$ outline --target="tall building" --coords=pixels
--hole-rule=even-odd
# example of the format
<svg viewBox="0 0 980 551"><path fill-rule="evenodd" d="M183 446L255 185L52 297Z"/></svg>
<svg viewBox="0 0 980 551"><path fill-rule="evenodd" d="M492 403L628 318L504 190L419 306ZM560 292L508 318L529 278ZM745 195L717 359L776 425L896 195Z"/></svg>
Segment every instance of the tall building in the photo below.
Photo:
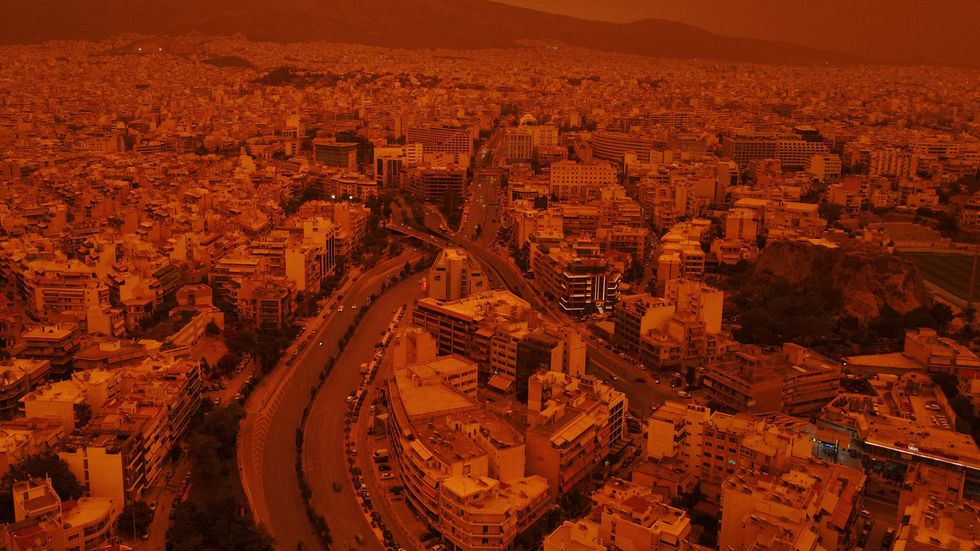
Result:
<svg viewBox="0 0 980 551"><path fill-rule="evenodd" d="M641 337L646 335L654 329L664 330L675 311L675 305L665 299L645 294L622 296L613 310L614 329L613 340L616 346L628 354L634 356L639 353Z"/></svg>
<svg viewBox="0 0 980 551"><path fill-rule="evenodd" d="M550 172L550 193L560 200L578 199L583 201L599 198L601 189L606 186L617 184L618 180L616 168L608 162L599 162L591 164L584 164L571 161L561 161L551 165Z"/></svg>
<svg viewBox="0 0 980 551"><path fill-rule="evenodd" d="M358 144L353 142L337 142L331 139L315 139L312 144L314 160L318 163L329 167L340 168L355 171L357 170L357 148Z"/></svg>
<svg viewBox="0 0 980 551"><path fill-rule="evenodd" d="M406 135L406 143L411 144L417 143L422 145L424 153L436 152L463 155L470 158L473 154L473 141L471 131L466 128L426 127L414 127L408 129Z"/></svg>
<svg viewBox="0 0 980 551"><path fill-rule="evenodd" d="M430 331L434 335L440 354L459 354L479 363L482 369L489 373L501 372L515 378L517 369L517 343L528 332L528 324L532 318L532 311L528 303L509 292L497 290L485 292L450 301L442 301L430 296L417 300L413 315L413 323Z"/></svg>
<svg viewBox="0 0 980 551"><path fill-rule="evenodd" d="M55 325L43 325L27 331L23 335L24 347L19 356L23 357L50 361L52 375L63 375L69 372L74 356L79 350L83 335L78 326L72 323Z"/></svg>
<svg viewBox="0 0 980 551"><path fill-rule="evenodd" d="M593 155L597 158L623 164L626 153L633 153L638 161L642 163L650 163L656 160L657 152L665 148L665 143L650 137L639 134L606 131L592 132L591 141Z"/></svg>
<svg viewBox="0 0 980 551"><path fill-rule="evenodd" d="M427 284L428 296L438 300L447 301L456 300L474 294L483 292L490 289L486 276L480 267L461 249L450 248L443 250L437 257L427 275Z"/></svg>
<svg viewBox="0 0 980 551"><path fill-rule="evenodd" d="M734 160L740 171L744 171L752 160L765 159L774 159L778 157L778 136L767 134L736 134L731 136L725 136L722 141L722 152L724 157Z"/></svg>
<svg viewBox="0 0 980 551"><path fill-rule="evenodd" d="M582 257L569 250L553 248L545 252L541 252L532 256L532 269L543 293L551 300L555 301L561 310L573 316L582 316L597 312L605 312L612 308L619 299L619 290L622 273L603 257Z"/></svg>
<svg viewBox="0 0 980 551"><path fill-rule="evenodd" d="M445 201L455 201L458 206L463 205L467 181L467 175L466 170L460 167L403 167L403 171L399 177L399 185L405 190L426 202L436 203L440 204Z"/></svg>
<svg viewBox="0 0 980 551"><path fill-rule="evenodd" d="M409 365L396 370L387 387L393 450L391 455L399 466L407 500L423 521L440 532L455 548L463 550L504 550L510 548L517 536L535 524L551 506L547 481L538 476L525 476L525 445L519 432L475 400L476 363L456 357L436 359L423 365ZM470 384L463 381L472 382L472 393L465 390Z"/></svg>
<svg viewBox="0 0 980 551"><path fill-rule="evenodd" d="M612 452L624 444L626 414L628 402L624 394L609 387L592 377L573 377L560 372L537 372L529 379L528 400L528 428L526 433L528 472L545 477L553 496L565 495L589 476L595 468Z"/></svg>

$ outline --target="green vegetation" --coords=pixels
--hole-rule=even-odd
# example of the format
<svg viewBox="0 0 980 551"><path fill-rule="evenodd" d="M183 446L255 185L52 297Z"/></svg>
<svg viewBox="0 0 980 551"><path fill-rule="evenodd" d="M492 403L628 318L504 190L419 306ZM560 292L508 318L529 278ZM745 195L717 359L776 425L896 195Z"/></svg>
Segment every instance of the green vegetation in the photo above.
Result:
<svg viewBox="0 0 980 551"><path fill-rule="evenodd" d="M248 60L239 56L231 55L223 55L221 56L213 56L205 60L204 63L218 67L227 68L243 68L252 69L256 67Z"/></svg>
<svg viewBox="0 0 980 551"><path fill-rule="evenodd" d="M457 230L460 225L462 217L462 212L465 200L453 193L447 193L443 198L443 200L439 206L440 213L446 218L448 227L452 230Z"/></svg>
<svg viewBox="0 0 980 551"><path fill-rule="evenodd" d="M51 479L53 488L62 500L77 499L83 495L85 490L68 467L68 465L53 452L46 452L41 454L31 455L12 465L0 481L0 522L10 523L14 521L12 490L14 482L25 480L30 477L41 478L47 477Z"/></svg>
<svg viewBox="0 0 980 551"><path fill-rule="evenodd" d="M954 375L945 373L934 373L930 375L934 383L939 386L947 398L956 415L956 430L962 433L971 434L974 440L980 442L980 421L973 408L969 396L962 396L959 392L957 379Z"/></svg>
<svg viewBox="0 0 980 551"><path fill-rule="evenodd" d="M926 253L900 253L900 256L913 262L924 278L943 289L963 299L968 299L970 282L972 271L973 259L972 255L958 254Z"/></svg>
<svg viewBox="0 0 980 551"><path fill-rule="evenodd" d="M256 526L251 518L242 514L247 508L236 464L236 445L239 425L244 413L238 402L207 412L199 412L189 438L189 456L192 466L192 481L190 499L175 505L173 521L166 535L168 549L197 551L202 549L266 551L274 549L274 542L264 528Z"/></svg>
<svg viewBox="0 0 980 551"><path fill-rule="evenodd" d="M825 278L814 276L798 285L770 274L757 274L748 272L734 275L726 282L726 288L733 293L727 314L739 327L732 334L739 341L746 344L777 346L790 342L813 348L832 357L858 353L877 353L900 348L906 329L925 327L941 330L952 320L952 312L946 305L939 303L902 314L886 306L882 308L878 317L863 326L854 318L841 314L842 296Z"/></svg>
<svg viewBox="0 0 980 551"><path fill-rule="evenodd" d="M147 504L143 500L126 505L118 518L116 524L117 531L124 536L128 538L136 538L148 532L154 516L153 512Z"/></svg>
<svg viewBox="0 0 980 551"><path fill-rule="evenodd" d="M282 201L280 205L286 215L293 215L302 205L311 200L316 199L318 195L316 191L311 185L302 189L299 193L294 195L288 199Z"/></svg>
<svg viewBox="0 0 980 551"><path fill-rule="evenodd" d="M254 331L226 326L225 339L231 359L240 358L246 354L258 360L263 373L268 373L278 362L283 352L289 345L295 337L296 330L292 328L286 331L264 328ZM217 370L224 372L228 365L221 365L225 358L218 362Z"/></svg>

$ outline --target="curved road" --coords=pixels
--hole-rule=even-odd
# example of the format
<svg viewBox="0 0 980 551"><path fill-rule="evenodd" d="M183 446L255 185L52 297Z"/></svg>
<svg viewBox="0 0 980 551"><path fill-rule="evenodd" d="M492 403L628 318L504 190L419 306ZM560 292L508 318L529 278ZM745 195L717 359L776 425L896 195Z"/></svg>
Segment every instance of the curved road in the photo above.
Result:
<svg viewBox="0 0 980 551"><path fill-rule="evenodd" d="M337 549L361 548L366 549L383 549L358 505L350 479L343 445L345 433L344 421L346 412L345 401L348 395L359 388L362 378L359 368L361 363L370 362L376 350L375 346L392 319L394 309L406 305L411 305L420 294L421 287L416 276L394 286L379 297L367 314L342 354L338 356L333 370L314 400L304 435L304 466L313 494L314 508L326 517ZM375 510L380 513L385 524L400 545L411 549L411 537L403 532L387 507L382 506L384 496L371 495ZM340 491L334 491L333 482L339 483ZM361 415L368 415L366 403ZM357 546L358 534L363 543Z"/></svg>
<svg viewBox="0 0 980 551"><path fill-rule="evenodd" d="M313 533L305 512L305 505L299 491L296 469L295 433L323 365L337 353L337 343L357 313L351 306L363 307L368 296L378 293L384 278L401 270L406 261L416 262L419 255L412 252L381 263L344 286L344 311L330 313L305 352L301 352L295 364L290 367L279 367L263 381L246 405L246 415L240 433L238 456L243 486L257 521L265 525L276 540L278 549L294 549L301 541L308 550L323 548ZM340 509L339 516L325 516L337 542L346 530L367 535L369 528L352 493L330 497ZM332 444L340 451L342 447L342 438ZM330 377L344 375L335 367ZM373 352L373 346L364 353L368 359ZM338 406L337 411L342 413L345 408ZM355 368L353 376L360 377Z"/></svg>

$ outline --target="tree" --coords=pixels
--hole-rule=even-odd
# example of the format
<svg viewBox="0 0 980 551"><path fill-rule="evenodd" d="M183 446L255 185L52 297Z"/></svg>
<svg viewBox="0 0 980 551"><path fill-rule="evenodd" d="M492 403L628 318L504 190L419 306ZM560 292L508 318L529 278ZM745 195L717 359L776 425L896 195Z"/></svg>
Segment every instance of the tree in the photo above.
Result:
<svg viewBox="0 0 980 551"><path fill-rule="evenodd" d="M818 211L821 217L827 220L829 226L835 226L841 217L843 210L841 206L833 203L821 203L818 208Z"/></svg>
<svg viewBox="0 0 980 551"><path fill-rule="evenodd" d="M141 501L137 501L126 505L117 520L117 531L130 538L135 538L140 536L148 531L153 519L153 512L145 502Z"/></svg>
<svg viewBox="0 0 980 551"><path fill-rule="evenodd" d="M81 428L87 425L91 419L93 414L91 406L85 402L73 405L75 417L75 427Z"/></svg>
<svg viewBox="0 0 980 551"><path fill-rule="evenodd" d="M69 469L67 464L53 452L46 452L41 454L28 456L11 466L0 482L0 521L13 522L14 518L12 507L12 489L14 481L21 481L32 477L37 478L47 477L51 479L52 487L62 500L77 499L84 494L84 488Z"/></svg>

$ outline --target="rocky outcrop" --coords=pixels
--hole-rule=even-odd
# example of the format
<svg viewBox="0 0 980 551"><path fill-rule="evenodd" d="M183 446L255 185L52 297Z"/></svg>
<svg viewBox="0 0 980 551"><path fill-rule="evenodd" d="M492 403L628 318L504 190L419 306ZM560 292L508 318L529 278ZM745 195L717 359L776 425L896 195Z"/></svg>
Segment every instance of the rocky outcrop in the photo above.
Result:
<svg viewBox="0 0 980 551"><path fill-rule="evenodd" d="M871 249L829 249L802 242L778 241L771 243L764 248L754 266L756 274L771 274L785 279L798 286L814 283L828 283L842 294L841 315L854 317L863 325L878 316L886 306L899 313L904 314L921 307L930 307L933 300L914 264L906 260Z"/></svg>

